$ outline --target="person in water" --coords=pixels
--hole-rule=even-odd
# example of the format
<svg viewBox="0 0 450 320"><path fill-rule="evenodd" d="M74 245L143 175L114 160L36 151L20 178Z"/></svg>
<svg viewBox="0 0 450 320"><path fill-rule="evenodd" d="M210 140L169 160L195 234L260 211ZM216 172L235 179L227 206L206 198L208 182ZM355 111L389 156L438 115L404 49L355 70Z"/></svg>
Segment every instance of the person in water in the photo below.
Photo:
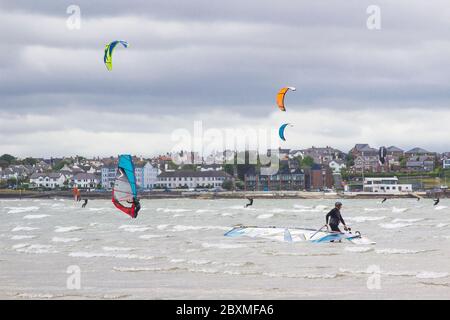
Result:
<svg viewBox="0 0 450 320"><path fill-rule="evenodd" d="M82 208L85 208L88 202L88 199L84 199L84 203L82 204Z"/></svg>
<svg viewBox="0 0 450 320"><path fill-rule="evenodd" d="M347 227L345 222L341 215L340 211L342 207L342 203L340 202L336 202L335 204L335 208L330 211L326 216L326 225L332 230L330 231L341 232L339 225L341 222L344 226L344 230L346 231L350 228Z"/></svg>
<svg viewBox="0 0 450 320"><path fill-rule="evenodd" d="M141 207L139 199L135 197L133 197L133 203L135 207L135 214L134 218L136 218L138 214L139 210L140 212Z"/></svg>
<svg viewBox="0 0 450 320"><path fill-rule="evenodd" d="M387 201L387 198L384 198L381 203L383 203Z"/></svg>
<svg viewBox="0 0 450 320"><path fill-rule="evenodd" d="M246 199L250 202L246 204L245 207L246 209L248 206L252 206L253 204L253 198L248 198Z"/></svg>
<svg viewBox="0 0 450 320"><path fill-rule="evenodd" d="M433 201L435 201L434 206L438 205L440 203L440 199L438 198Z"/></svg>

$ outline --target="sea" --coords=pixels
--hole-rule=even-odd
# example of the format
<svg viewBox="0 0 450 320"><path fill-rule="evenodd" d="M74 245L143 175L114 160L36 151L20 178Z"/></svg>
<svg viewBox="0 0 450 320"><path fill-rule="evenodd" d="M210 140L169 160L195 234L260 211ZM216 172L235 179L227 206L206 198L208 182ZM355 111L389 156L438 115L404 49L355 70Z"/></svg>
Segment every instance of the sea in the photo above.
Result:
<svg viewBox="0 0 450 320"><path fill-rule="evenodd" d="M85 209L72 199L0 199L0 299L7 299L245 299L450 299L450 200L444 199L435 207L432 199L390 199L383 203L379 199L363 200L343 200L342 214L348 225L377 244L357 245L349 242L333 243L287 242L264 238L236 237L224 237L225 233L237 225L318 228L324 226L326 213L334 206L334 199L255 199L253 206L244 209L247 200L227 199L202 200L182 199L142 200L142 209L137 219L133 219L117 210L109 200L90 200Z"/></svg>

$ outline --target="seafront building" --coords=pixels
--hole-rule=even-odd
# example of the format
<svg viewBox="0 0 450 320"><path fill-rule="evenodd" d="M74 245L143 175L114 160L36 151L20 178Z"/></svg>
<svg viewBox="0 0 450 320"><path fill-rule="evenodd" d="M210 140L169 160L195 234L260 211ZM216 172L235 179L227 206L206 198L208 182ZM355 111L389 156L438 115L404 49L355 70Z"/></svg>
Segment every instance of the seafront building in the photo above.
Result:
<svg viewBox="0 0 450 320"><path fill-rule="evenodd" d="M399 181L397 177L384 177L380 178L364 178L363 191L366 192L393 193L410 192L414 191L411 184L398 184Z"/></svg>
<svg viewBox="0 0 450 320"><path fill-rule="evenodd" d="M150 190L155 188L157 183L158 183L158 175L161 171L155 166L154 166L149 162L148 162L144 164L146 165L137 165L135 168L135 172L136 180L138 188L140 188L146 190Z"/></svg>
<svg viewBox="0 0 450 320"><path fill-rule="evenodd" d="M117 167L118 166L103 166L101 169L101 184L102 188L106 190L110 190L113 188L116 175Z"/></svg>
<svg viewBox="0 0 450 320"><path fill-rule="evenodd" d="M33 173L30 178L30 184L31 188L37 188L54 189L58 188L63 187L65 182L66 182L67 178L64 174L55 172L50 172L52 173Z"/></svg>
<svg viewBox="0 0 450 320"><path fill-rule="evenodd" d="M174 171L166 172L161 173L158 177L157 187L165 189L171 189L184 188L188 189L197 188L214 188L221 187L225 180L231 180L232 177L224 171L189 171L182 170L178 171Z"/></svg>
<svg viewBox="0 0 450 320"><path fill-rule="evenodd" d="M79 188L80 189L96 189L99 184L101 180L100 179L97 175L90 173L79 173L73 176L73 186L75 186Z"/></svg>
<svg viewBox="0 0 450 320"><path fill-rule="evenodd" d="M262 191L285 190L305 190L305 174L299 169L295 169L283 168L275 174L271 175L263 175L259 173L253 168L250 168L244 176L244 189L247 191Z"/></svg>

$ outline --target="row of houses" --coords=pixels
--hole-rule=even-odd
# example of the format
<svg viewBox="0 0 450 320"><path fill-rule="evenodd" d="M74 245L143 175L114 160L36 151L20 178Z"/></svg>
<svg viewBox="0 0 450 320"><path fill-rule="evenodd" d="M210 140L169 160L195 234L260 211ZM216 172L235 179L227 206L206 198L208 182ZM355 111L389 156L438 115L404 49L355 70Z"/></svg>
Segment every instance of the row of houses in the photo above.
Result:
<svg viewBox="0 0 450 320"><path fill-rule="evenodd" d="M414 148L408 151L406 151L394 146L386 147L387 153L385 164L381 164L379 160L379 150L371 147L367 144L357 144L349 151L349 155L353 158L354 164L348 168L350 172L356 173L357 172L411 172L431 172L435 170L437 165L442 162L442 168L450 168L450 154L446 153L439 155L438 153L428 151L422 148Z"/></svg>
<svg viewBox="0 0 450 320"><path fill-rule="evenodd" d="M75 174L72 178L61 172L41 172L39 173L33 173L30 178L30 188L38 188L53 189L65 187L72 187L76 186L82 189L97 189L99 185L100 181L99 176L91 173L81 173Z"/></svg>

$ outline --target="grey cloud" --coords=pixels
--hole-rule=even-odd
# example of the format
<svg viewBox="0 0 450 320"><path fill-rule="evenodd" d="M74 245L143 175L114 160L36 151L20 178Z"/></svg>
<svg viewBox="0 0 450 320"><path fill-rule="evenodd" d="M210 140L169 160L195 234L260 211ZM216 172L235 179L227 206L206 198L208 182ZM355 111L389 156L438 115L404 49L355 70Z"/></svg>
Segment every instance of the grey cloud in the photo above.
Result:
<svg viewBox="0 0 450 320"><path fill-rule="evenodd" d="M276 111L275 95L280 86L295 85L299 90L288 97L288 118L293 111L332 110L343 115L356 110L369 114L381 110L403 110L407 113L413 108L445 112L450 102L450 85L447 71L450 67L450 44L448 33L450 11L445 1L433 1L424 8L419 1L379 1L382 11L382 31L370 31L365 28L367 6L373 1L263 1L259 0L239 1L76 1L82 8L82 28L78 31L67 31L65 9L72 1L34 1L0 1L0 27L5 30L0 47L0 121L5 126L0 131L6 137L8 132L16 134L23 118L40 116L59 119L58 132L87 132L92 135L113 132L135 134L134 123L151 137L169 128L179 127L195 118L214 120L210 114L232 114L237 126L248 123L257 124ZM118 48L114 57L114 71L107 72L102 61L104 44L113 39L125 39L131 43L128 49ZM351 139L361 129L361 124L353 131L340 130L334 136ZM39 126L25 121L28 135L46 133ZM117 129L114 123L128 117L134 120ZM318 140L325 141L326 131L313 131ZM70 120L71 116L89 118L83 122ZM15 145L12 134L8 146ZM27 141L17 138L18 145ZM67 117L58 117L62 113L67 113ZM434 127L430 120L428 128Z"/></svg>

